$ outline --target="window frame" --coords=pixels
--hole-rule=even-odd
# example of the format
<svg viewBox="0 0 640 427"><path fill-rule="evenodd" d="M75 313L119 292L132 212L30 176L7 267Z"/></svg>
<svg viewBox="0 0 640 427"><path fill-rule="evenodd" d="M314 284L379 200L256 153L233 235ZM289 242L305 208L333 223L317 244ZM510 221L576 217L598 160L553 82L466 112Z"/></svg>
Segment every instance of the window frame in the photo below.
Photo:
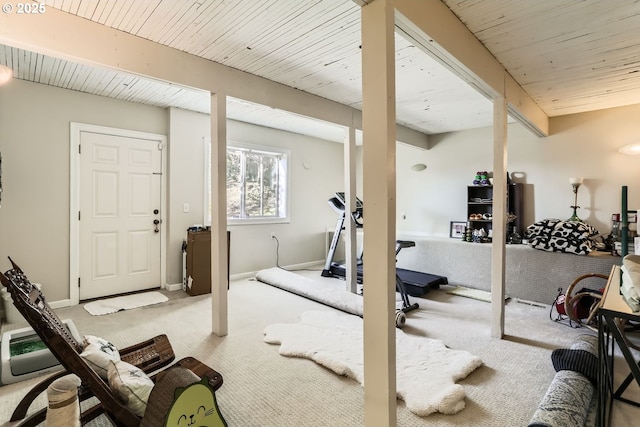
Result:
<svg viewBox="0 0 640 427"><path fill-rule="evenodd" d="M280 161L278 167L284 169L285 178L278 185L279 198L284 200L284 206L281 210L285 216L269 217L233 218L227 217L227 225L234 225L268 224L285 223L290 223L290 198L291 176L291 150L280 147L254 144L230 140L226 143L225 156L228 149L232 148L268 154L275 154L283 156L283 160ZM211 226L211 202L210 198L211 190L211 145L210 138L205 138L204 149L205 153L204 158L205 173L204 194L205 198L204 209L204 225ZM283 183L284 182L284 189L282 189Z"/></svg>

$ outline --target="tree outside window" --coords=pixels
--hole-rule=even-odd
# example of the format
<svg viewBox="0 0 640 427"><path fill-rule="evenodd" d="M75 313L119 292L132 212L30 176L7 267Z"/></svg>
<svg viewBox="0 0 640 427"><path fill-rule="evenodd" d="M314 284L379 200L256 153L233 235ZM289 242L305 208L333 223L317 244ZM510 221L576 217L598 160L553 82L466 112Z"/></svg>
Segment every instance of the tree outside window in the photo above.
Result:
<svg viewBox="0 0 640 427"><path fill-rule="evenodd" d="M284 221L288 220L287 197L288 178L287 173L289 153L285 150L234 144L229 143L226 152L227 218L230 223L241 222L263 222ZM210 176L210 158L207 163ZM209 220L211 218L209 209Z"/></svg>

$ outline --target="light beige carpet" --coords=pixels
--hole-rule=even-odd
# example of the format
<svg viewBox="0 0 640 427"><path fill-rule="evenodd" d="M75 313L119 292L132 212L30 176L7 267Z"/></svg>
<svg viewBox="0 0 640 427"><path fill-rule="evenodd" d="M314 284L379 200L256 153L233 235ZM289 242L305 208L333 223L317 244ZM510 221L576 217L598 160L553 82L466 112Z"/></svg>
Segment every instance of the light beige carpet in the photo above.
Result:
<svg viewBox="0 0 640 427"><path fill-rule="evenodd" d="M276 346L264 343L264 330L269 324L297 322L304 311L333 309L257 281L240 280L231 282L229 293L229 335L216 337L211 328L212 310L211 295L190 297L181 291L160 291L170 299L165 303L93 317L80 305L56 310L60 318L72 318L80 333L107 338L120 348L161 333L167 333L178 359L192 355L222 373L225 383L216 393L221 411L231 427L277 427L364 426L364 388L354 380L340 376L308 359L282 357ZM484 364L458 383L465 388L465 409L454 415L435 413L422 418L408 410L404 401L398 400L397 417L399 427L498 427L527 425L555 374L550 357L552 349L567 347L575 337L589 331L567 327L549 319L549 308L520 304L513 299L507 303L505 317L506 329L504 339L492 338L490 328L491 304L447 294L444 288L428 292L425 298L411 299L420 303L420 309L408 313L404 334L441 340L450 348L469 351L483 360ZM7 421L17 402L38 379L0 386L0 427L15 427ZM614 402L613 426L636 425L640 409L620 402ZM616 382L622 381L628 373L624 361L615 360ZM627 397L640 400L638 385L631 385ZM111 426L101 417L86 427ZM45 397L36 403L31 411L46 405ZM25 324L5 325L2 330L20 328ZM319 275L318 271L303 274L308 277Z"/></svg>

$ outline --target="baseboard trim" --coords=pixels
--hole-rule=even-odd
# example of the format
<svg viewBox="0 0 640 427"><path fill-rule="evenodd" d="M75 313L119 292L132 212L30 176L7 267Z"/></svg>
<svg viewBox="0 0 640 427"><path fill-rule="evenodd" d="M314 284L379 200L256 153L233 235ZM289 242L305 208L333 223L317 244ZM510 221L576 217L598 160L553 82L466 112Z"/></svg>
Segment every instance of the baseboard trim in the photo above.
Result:
<svg viewBox="0 0 640 427"><path fill-rule="evenodd" d="M165 284L165 289L169 291L174 291L183 290L183 285L182 283L179 283L175 284Z"/></svg>
<svg viewBox="0 0 640 427"><path fill-rule="evenodd" d="M72 305L70 299L63 299L65 300L61 300L50 302L48 302L48 303L52 309L56 309L61 308L68 307ZM182 283L177 283L179 284L165 284L164 289L168 290L169 291L173 291L182 290ZM82 302L78 303L82 305Z"/></svg>
<svg viewBox="0 0 640 427"><path fill-rule="evenodd" d="M320 271L326 260L320 260L291 265L283 266L280 267L286 270L297 270L316 267L320 273ZM248 272L235 274L230 276L230 280L238 280L252 278L257 274L259 270L258 271ZM270 266L266 268L271 268Z"/></svg>
<svg viewBox="0 0 640 427"><path fill-rule="evenodd" d="M239 280L246 279L254 277L257 272L247 272L245 273L240 273L232 275L230 275L229 280L231 281L235 280Z"/></svg>
<svg viewBox="0 0 640 427"><path fill-rule="evenodd" d="M305 263L290 265L282 267L283 269L292 270L315 267L322 266L325 261L322 260L318 261L314 261ZM230 276L230 280L241 280L255 277L258 271L254 271L252 272L239 273ZM71 305L71 299L65 299L48 303L54 309L72 306ZM183 283L176 283L174 284L165 284L164 289L168 291L176 291L183 290Z"/></svg>
<svg viewBox="0 0 640 427"><path fill-rule="evenodd" d="M519 303L534 306L544 308L549 308L549 305L534 301L521 299L520 298L516 298L516 301Z"/></svg>
<svg viewBox="0 0 640 427"><path fill-rule="evenodd" d="M56 309L66 307L68 307L72 305L70 299L64 299L66 300L62 300L50 302L48 303L52 309Z"/></svg>

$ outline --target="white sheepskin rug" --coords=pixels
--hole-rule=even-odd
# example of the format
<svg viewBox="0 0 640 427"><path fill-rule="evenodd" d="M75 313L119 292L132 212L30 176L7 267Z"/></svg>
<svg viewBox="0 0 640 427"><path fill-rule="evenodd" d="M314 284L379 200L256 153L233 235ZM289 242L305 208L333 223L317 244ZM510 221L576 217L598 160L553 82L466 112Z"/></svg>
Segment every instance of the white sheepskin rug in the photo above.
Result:
<svg viewBox="0 0 640 427"><path fill-rule="evenodd" d="M425 416L435 412L446 414L454 414L465 408L465 393L463 387L455 382L464 378L483 364L482 360L466 351L448 349L441 341L420 337L410 336L396 328L396 366L397 394L400 399L404 400L408 409L419 416ZM309 311L302 314L300 322L293 324L276 324L268 326L265 330L265 343L280 344L279 354L286 356L308 358L332 370L338 374L350 377L362 384L364 379L363 358L363 320L359 317L352 315L327 311Z"/></svg>

